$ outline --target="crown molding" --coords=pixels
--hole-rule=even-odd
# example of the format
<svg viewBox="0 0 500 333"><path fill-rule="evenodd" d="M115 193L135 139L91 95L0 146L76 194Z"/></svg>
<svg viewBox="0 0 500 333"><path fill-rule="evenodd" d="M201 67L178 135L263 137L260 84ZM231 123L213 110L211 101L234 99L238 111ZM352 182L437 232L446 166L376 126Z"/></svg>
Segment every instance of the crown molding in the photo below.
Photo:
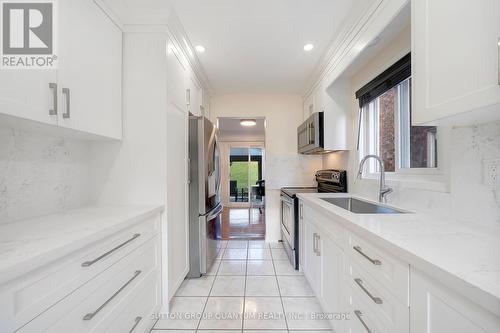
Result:
<svg viewBox="0 0 500 333"><path fill-rule="evenodd" d="M368 23L386 0L377 0L356 18L346 25L342 31L332 43L324 55L308 80L306 87L303 93L303 97L306 97L311 94L314 90L322 81L326 77L333 71L359 37L359 35L363 29Z"/></svg>
<svg viewBox="0 0 500 333"><path fill-rule="evenodd" d="M123 31L124 27L123 23L119 18L104 1L100 0L92 0L118 28Z"/></svg>
<svg viewBox="0 0 500 333"><path fill-rule="evenodd" d="M172 5L167 2L155 11L147 9L135 8L133 1L127 4L123 3L116 3L112 6L105 0L93 0L113 22L125 33L163 33L167 34L192 70L194 76L205 92L210 96L213 94L213 90L206 74L182 25Z"/></svg>
<svg viewBox="0 0 500 333"><path fill-rule="evenodd" d="M172 7L167 23L171 39L173 39L182 52L184 57L185 57L194 73L198 81L202 86L204 90L209 95L213 95L213 90L211 86L210 82L198 58L193 46L186 33L183 26L173 8Z"/></svg>

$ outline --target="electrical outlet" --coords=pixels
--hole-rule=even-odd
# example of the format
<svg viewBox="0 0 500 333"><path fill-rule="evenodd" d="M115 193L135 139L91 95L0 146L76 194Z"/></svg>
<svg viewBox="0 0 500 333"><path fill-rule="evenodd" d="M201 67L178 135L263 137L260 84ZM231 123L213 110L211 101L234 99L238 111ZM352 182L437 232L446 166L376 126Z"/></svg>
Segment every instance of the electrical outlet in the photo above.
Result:
<svg viewBox="0 0 500 333"><path fill-rule="evenodd" d="M492 186L500 185L500 159L486 159L484 160L483 161L483 182L485 185Z"/></svg>

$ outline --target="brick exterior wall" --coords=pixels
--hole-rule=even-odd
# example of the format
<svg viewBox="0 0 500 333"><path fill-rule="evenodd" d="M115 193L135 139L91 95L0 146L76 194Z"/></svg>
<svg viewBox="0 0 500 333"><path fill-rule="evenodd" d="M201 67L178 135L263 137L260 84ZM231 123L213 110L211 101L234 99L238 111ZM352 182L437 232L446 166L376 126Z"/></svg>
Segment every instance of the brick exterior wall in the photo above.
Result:
<svg viewBox="0 0 500 333"><path fill-rule="evenodd" d="M396 95L397 91L394 87L379 97L379 153L384 162L385 171L394 173L396 160L395 155L395 130L394 126L395 122L394 116Z"/></svg>

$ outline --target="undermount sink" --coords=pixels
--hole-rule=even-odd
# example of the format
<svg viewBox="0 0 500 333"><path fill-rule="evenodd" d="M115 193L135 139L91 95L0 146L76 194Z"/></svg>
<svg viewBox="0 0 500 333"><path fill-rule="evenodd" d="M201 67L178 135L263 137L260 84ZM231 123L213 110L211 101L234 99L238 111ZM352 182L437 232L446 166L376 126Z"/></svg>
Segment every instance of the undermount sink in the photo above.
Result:
<svg viewBox="0 0 500 333"><path fill-rule="evenodd" d="M377 204L350 197L344 197L340 198L320 198L327 202L349 211L356 214L406 214L407 212L391 208Z"/></svg>

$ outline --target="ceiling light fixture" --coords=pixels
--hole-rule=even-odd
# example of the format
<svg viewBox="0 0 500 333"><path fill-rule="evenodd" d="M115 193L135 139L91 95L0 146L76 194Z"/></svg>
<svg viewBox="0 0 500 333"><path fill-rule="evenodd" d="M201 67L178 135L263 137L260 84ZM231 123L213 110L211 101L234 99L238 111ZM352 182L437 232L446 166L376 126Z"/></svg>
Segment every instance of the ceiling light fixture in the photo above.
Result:
<svg viewBox="0 0 500 333"><path fill-rule="evenodd" d="M240 121L240 125L245 127L249 127L256 126L257 123L255 119L243 119Z"/></svg>
<svg viewBox="0 0 500 333"><path fill-rule="evenodd" d="M303 48L304 50L304 51L308 52L312 50L313 50L314 46L313 44L309 43L310 44L305 44Z"/></svg>
<svg viewBox="0 0 500 333"><path fill-rule="evenodd" d="M201 45L197 45L195 48L198 53L204 53L206 51L205 47Z"/></svg>

